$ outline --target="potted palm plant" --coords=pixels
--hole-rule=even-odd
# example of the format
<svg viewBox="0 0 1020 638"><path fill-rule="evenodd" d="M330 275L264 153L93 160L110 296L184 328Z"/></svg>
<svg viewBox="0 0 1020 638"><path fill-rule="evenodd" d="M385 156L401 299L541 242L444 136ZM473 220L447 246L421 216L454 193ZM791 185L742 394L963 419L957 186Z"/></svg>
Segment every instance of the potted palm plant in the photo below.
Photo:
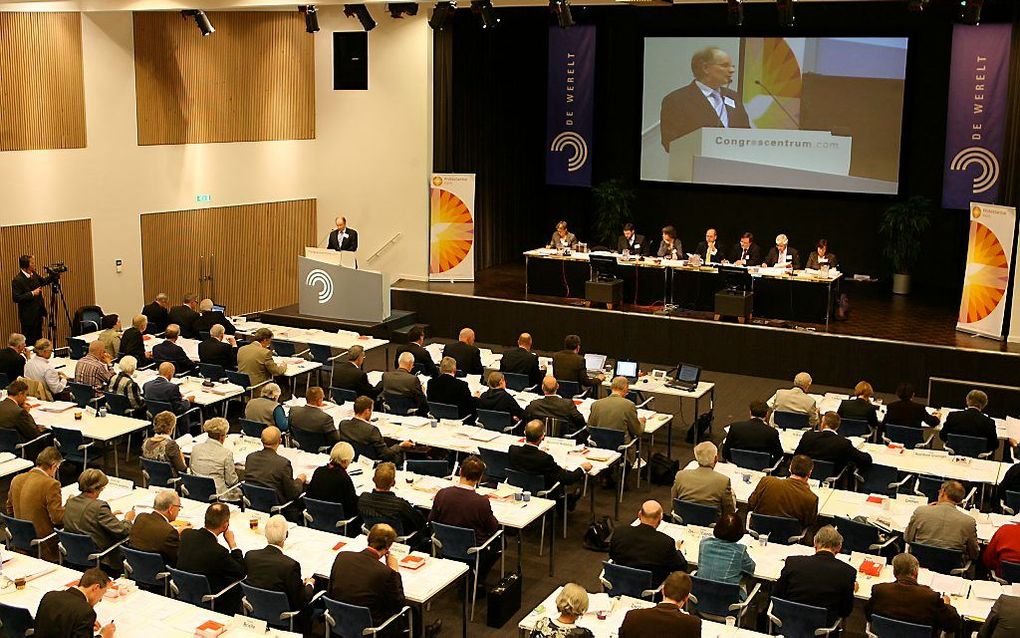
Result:
<svg viewBox="0 0 1020 638"><path fill-rule="evenodd" d="M615 247L615 242L621 231L622 224L631 218L631 207L635 198L634 192L626 186L623 180L619 178L612 178L599 184L592 189L595 207L595 212L592 224L592 236L596 242L611 248Z"/></svg>
<svg viewBox="0 0 1020 638"><path fill-rule="evenodd" d="M893 264L893 293L905 295L910 292L910 270L921 255L921 237L931 224L932 203L928 198L921 196L913 196L903 202L896 203L885 210L879 232L885 236L884 254Z"/></svg>

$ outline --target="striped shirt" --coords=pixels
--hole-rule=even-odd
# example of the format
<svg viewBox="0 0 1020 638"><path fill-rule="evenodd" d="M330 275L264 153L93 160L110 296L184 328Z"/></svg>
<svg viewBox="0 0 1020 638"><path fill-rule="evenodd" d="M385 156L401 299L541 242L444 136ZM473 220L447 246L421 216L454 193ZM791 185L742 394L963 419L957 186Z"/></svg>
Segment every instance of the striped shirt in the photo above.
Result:
<svg viewBox="0 0 1020 638"><path fill-rule="evenodd" d="M96 388L105 388L110 379L113 377L113 371L110 366L94 356L89 354L78 361L75 372L75 381Z"/></svg>
<svg viewBox="0 0 1020 638"><path fill-rule="evenodd" d="M755 563L748 553L747 549L743 544L726 541L713 537L707 537L701 540L699 547L697 576L713 581L737 584L741 581L741 574L753 575L755 568Z"/></svg>

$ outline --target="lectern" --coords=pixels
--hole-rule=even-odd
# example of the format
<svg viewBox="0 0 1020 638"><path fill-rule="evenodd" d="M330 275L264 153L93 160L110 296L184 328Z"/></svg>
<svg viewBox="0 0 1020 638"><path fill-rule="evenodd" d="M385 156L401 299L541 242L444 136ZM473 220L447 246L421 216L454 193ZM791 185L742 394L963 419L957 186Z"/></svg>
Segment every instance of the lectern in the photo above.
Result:
<svg viewBox="0 0 1020 638"><path fill-rule="evenodd" d="M299 310L301 314L355 322L378 323L386 321L390 316L390 302L389 279L385 273L367 270L358 270L314 258L298 256L298 282ZM324 257L331 258L332 254ZM306 250L306 254L313 254Z"/></svg>

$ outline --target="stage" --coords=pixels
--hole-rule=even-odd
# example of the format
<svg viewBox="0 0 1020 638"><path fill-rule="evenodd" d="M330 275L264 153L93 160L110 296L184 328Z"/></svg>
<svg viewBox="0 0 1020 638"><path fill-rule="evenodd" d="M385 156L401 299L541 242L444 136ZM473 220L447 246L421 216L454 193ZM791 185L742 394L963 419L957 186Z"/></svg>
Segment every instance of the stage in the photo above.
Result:
<svg viewBox="0 0 1020 638"><path fill-rule="evenodd" d="M565 334L578 333L586 350L666 366L688 361L713 371L788 379L800 370L811 370L818 383L851 388L858 380L867 379L882 391L891 392L900 381L913 382L923 396L929 375L989 383L1012 384L1020 377L1020 346L967 335L955 331L956 309L913 298L890 295L877 283L846 281L842 291L849 295L851 312L847 321L831 321L827 331L825 324L756 318L749 324L713 320L712 312L684 310L663 316L661 304L649 306L626 304L615 310L587 307L582 299L528 295L524 264L509 264L480 271L473 283L422 282L401 279L392 285L392 308L416 312L418 321L429 325L432 337L455 338L461 327L475 328L479 342L512 345L520 331L532 332L537 350L560 350Z"/></svg>

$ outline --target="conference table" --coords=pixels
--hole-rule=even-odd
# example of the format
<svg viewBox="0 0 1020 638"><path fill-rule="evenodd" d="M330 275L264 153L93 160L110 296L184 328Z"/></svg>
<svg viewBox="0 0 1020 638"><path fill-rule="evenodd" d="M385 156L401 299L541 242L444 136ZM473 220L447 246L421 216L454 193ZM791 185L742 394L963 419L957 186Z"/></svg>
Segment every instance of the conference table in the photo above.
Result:
<svg viewBox="0 0 1020 638"><path fill-rule="evenodd" d="M375 338L352 331L340 330L334 333L314 328L301 328L261 322L239 316L230 318L238 333L249 336L261 328L269 328L273 333L273 339L294 343L322 345L341 350L346 350L355 345L360 345L367 351L388 345L389 341Z"/></svg>
<svg viewBox="0 0 1020 638"><path fill-rule="evenodd" d="M526 294L575 298L583 297L585 284L593 275L589 259L591 254L617 257L615 275L624 282L624 302L644 306L671 304L687 310L714 311L715 294L726 287L726 276L713 265L694 266L683 260L628 256L605 251L567 254L554 249L541 248L524 252L526 268ZM745 269L751 277L754 300L754 315L779 319L809 321L828 325L843 276L839 271L792 270L780 268L750 267Z"/></svg>

